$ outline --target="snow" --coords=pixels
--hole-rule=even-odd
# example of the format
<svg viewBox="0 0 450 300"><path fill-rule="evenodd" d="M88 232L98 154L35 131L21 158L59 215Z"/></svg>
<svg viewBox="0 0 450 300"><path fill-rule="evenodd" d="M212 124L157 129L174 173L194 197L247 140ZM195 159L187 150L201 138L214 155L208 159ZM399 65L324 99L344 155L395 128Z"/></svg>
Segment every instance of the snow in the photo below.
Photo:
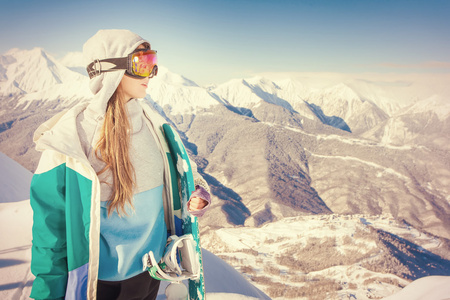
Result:
<svg viewBox="0 0 450 300"><path fill-rule="evenodd" d="M236 107L251 108L256 108L263 102L274 104L285 108L292 111L292 106L286 99L282 99L278 94L282 91L278 85L264 77L257 76L252 78L240 79L234 79L222 84L211 90L211 93L223 101Z"/></svg>
<svg viewBox="0 0 450 300"><path fill-rule="evenodd" d="M326 155L321 155L313 153L305 148L305 150L309 152L312 156L327 159L340 159L350 161L358 162L369 166L375 168L380 169L383 171L377 173L377 177L381 177L384 173L387 173L396 176L401 179L407 182L410 182L410 179L402 174L392 169L372 162L366 161L363 160L355 157L348 156Z"/></svg>
<svg viewBox="0 0 450 300"><path fill-rule="evenodd" d="M32 211L28 200L24 200L18 202L0 203L0 226L2 229L0 232L0 299L27 299L31 291L32 282L34 278L30 271L31 251L31 239Z"/></svg>
<svg viewBox="0 0 450 300"><path fill-rule="evenodd" d="M248 282L248 280L227 263L210 252L204 249L202 251L204 263L204 274L207 299L225 299L221 297L224 297L237 300L252 299L270 299L269 297ZM162 282L157 299L165 299L164 291L169 284L168 282Z"/></svg>
<svg viewBox="0 0 450 300"><path fill-rule="evenodd" d="M384 300L421 300L425 299L442 300L446 300L450 299L450 276L429 276L417 280L408 285L404 289L397 293L391 296L384 298Z"/></svg>
<svg viewBox="0 0 450 300"><path fill-rule="evenodd" d="M343 83L365 99L369 99L378 106L391 115L399 109L415 102L419 99L425 99L435 94L442 96L447 99L450 97L450 87L448 83L450 79L450 74L410 73L412 74L398 73L343 73L321 72L264 72L257 74L276 82L289 78L297 82L301 82L303 88L311 91L315 91L329 88Z"/></svg>
<svg viewBox="0 0 450 300"><path fill-rule="evenodd" d="M430 97L417 102L404 113L418 113L422 112L429 111L436 113L436 114L440 120L444 120L446 118L450 116L450 104L447 98L443 98L445 97L437 95L433 95Z"/></svg>
<svg viewBox="0 0 450 300"><path fill-rule="evenodd" d="M67 67L86 67L86 63L84 61L83 53L81 52L68 52L63 58L59 60L60 63Z"/></svg>
<svg viewBox="0 0 450 300"><path fill-rule="evenodd" d="M398 150L403 150L408 151L414 148L409 145L396 146L383 143L384 142L376 143L370 140L360 139L350 137L341 136L333 134L326 135L324 134L312 134L298 128L288 127L290 126L284 126L284 128L296 132L301 133L301 134L316 138L318 140L337 140L344 143L351 145L359 145L369 147L376 147L393 149Z"/></svg>
<svg viewBox="0 0 450 300"><path fill-rule="evenodd" d="M31 173L5 155L0 152L0 168L1 180L0 191L2 195L0 205L0 299L12 300L21 299L29 299L34 278L30 271L31 253L31 234L33 213L28 199L21 198L27 195L31 178ZM207 299L230 299L234 300L271 299L251 284L231 266L207 250L203 250L205 280ZM167 283L163 282L157 299L165 299L164 292Z"/></svg>
<svg viewBox="0 0 450 300"><path fill-rule="evenodd" d="M72 70L62 64L41 48L35 48L31 50L12 49L0 57L0 85L0 96L24 95L17 102L16 107L21 106L24 111L33 103L37 102L42 103L50 101L57 101L58 105L66 107L74 103L92 98L88 83L88 77Z"/></svg>
<svg viewBox="0 0 450 300"><path fill-rule="evenodd" d="M149 81L147 93L151 100L157 103L162 108L169 111L172 115L183 114L196 114L198 110L206 109L221 104L218 100L205 89L199 86L194 82L179 75L171 72L163 66L159 66L158 75Z"/></svg>
<svg viewBox="0 0 450 300"><path fill-rule="evenodd" d="M41 48L34 48L31 50L25 50L13 49L4 54L1 63L4 69L4 76L6 76L6 80L0 82L0 90L1 94L31 93L50 88L58 84L82 80L84 76L70 70L55 59Z"/></svg>
<svg viewBox="0 0 450 300"><path fill-rule="evenodd" d="M14 202L30 198L29 197L29 188L32 176L32 173L10 158L3 153L0 152L0 162L1 166L0 179L0 203L10 202Z"/></svg>
<svg viewBox="0 0 450 300"><path fill-rule="evenodd" d="M222 99L228 101L228 103L236 107L243 107L247 108L257 104L264 100L254 93L247 81L243 79L234 79L220 85L210 91Z"/></svg>

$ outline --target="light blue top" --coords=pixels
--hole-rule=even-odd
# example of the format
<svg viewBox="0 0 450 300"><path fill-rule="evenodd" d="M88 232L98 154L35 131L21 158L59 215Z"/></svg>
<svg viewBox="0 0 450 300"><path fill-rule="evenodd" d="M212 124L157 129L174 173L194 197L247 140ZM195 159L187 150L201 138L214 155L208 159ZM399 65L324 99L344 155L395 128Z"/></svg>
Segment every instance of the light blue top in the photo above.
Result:
<svg viewBox="0 0 450 300"><path fill-rule="evenodd" d="M164 218L163 200L162 196L163 190L163 184L157 187L135 195L133 201L134 207L134 211L126 204L127 215L120 217L115 210L108 218L107 211L107 201L101 202L100 245L100 257L98 278L101 280L112 281L119 281L131 278L143 272L142 260L142 256L152 250L157 261L161 259L167 239L167 230Z"/></svg>

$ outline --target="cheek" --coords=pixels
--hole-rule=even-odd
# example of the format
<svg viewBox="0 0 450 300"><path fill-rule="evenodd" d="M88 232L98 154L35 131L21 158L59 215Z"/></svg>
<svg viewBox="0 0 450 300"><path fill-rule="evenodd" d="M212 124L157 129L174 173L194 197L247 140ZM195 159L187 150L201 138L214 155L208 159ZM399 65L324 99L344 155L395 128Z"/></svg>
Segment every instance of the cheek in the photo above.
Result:
<svg viewBox="0 0 450 300"><path fill-rule="evenodd" d="M124 76L121 82L122 90L127 96L127 97L134 98L140 98L145 97L146 93L146 87L141 84L146 82L145 81Z"/></svg>
<svg viewBox="0 0 450 300"><path fill-rule="evenodd" d="M123 90L128 90L130 86L133 83L130 80L130 78L124 75L121 80L120 84Z"/></svg>
<svg viewBox="0 0 450 300"><path fill-rule="evenodd" d="M127 78L126 83L124 86L124 88L131 92L134 90L135 90L140 87L140 81L132 78Z"/></svg>

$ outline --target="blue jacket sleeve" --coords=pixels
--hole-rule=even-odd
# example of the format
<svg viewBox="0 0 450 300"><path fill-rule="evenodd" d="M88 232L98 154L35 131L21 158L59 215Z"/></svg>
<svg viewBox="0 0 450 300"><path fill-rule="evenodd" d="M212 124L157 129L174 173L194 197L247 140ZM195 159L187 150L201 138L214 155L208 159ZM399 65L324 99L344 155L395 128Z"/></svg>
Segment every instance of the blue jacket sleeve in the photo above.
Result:
<svg viewBox="0 0 450 300"><path fill-rule="evenodd" d="M32 247L31 271L36 277L33 283L32 291L30 297L36 299L64 299L67 283L68 272L67 261L66 235L65 214L65 163L58 166L44 173L34 175L31 182L30 193L30 201L33 211L33 225L32 232L33 236Z"/></svg>

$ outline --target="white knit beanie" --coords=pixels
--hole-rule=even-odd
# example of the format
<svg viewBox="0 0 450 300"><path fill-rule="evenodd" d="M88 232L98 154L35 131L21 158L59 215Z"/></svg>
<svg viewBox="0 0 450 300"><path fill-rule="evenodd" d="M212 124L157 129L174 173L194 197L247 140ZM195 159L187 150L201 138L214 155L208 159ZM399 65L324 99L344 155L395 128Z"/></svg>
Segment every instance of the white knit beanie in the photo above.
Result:
<svg viewBox="0 0 450 300"><path fill-rule="evenodd" d="M100 30L86 42L83 47L83 54L86 66L97 59L116 58L125 57L138 47L141 43L150 43L138 35L128 30ZM106 111L107 104L110 98L118 86L124 74L125 70L118 70L118 71L102 73L91 79L89 85L94 97L87 109L93 118L98 119L103 117Z"/></svg>

